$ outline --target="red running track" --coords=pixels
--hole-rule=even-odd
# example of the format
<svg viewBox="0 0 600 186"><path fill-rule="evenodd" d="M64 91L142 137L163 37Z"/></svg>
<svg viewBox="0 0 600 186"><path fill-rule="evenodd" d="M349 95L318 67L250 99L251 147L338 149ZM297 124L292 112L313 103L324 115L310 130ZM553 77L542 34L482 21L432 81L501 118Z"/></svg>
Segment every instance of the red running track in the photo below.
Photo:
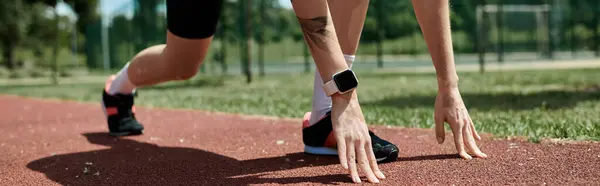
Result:
<svg viewBox="0 0 600 186"><path fill-rule="evenodd" d="M306 155L302 153L301 126L299 119L278 119L184 110L150 109L138 108L139 119L146 125L145 135L121 138L110 137L105 133L106 127L99 104L89 104L66 101L51 101L0 95L0 185L215 185L294 184L298 185L317 184L352 184L347 172L338 165L337 157ZM493 139L487 136L479 143L482 150L491 157L487 159L461 160L455 153L452 140L447 140L442 146L436 143L433 130L371 126L377 134L397 144L401 149L399 161L380 165L387 177L380 185L515 185L600 185L600 143L585 143L564 145L551 143L534 144L519 140Z"/></svg>

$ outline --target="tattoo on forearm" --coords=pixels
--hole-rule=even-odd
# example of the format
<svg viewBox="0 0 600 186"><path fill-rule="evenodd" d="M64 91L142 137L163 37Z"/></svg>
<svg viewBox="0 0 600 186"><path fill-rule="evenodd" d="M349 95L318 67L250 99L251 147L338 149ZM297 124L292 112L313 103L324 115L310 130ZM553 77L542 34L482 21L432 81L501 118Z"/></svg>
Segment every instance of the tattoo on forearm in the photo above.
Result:
<svg viewBox="0 0 600 186"><path fill-rule="evenodd" d="M298 18L301 27L305 38L308 44L309 48L313 48L314 46L318 47L322 50L329 51L327 43L335 40L334 36L332 31L327 28L329 21L327 16L321 16L314 18L310 19L306 19Z"/></svg>

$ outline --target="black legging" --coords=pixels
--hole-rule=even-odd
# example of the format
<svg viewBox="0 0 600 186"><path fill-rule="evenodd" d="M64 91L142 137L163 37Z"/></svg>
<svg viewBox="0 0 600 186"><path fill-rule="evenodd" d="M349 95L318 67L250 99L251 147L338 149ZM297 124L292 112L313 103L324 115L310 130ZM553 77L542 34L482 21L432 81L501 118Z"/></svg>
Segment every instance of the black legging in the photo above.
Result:
<svg viewBox="0 0 600 186"><path fill-rule="evenodd" d="M182 38L195 39L200 39L212 36L216 31L216 27L220 16L222 5L222 0L166 0L167 16L167 29L172 33Z"/></svg>

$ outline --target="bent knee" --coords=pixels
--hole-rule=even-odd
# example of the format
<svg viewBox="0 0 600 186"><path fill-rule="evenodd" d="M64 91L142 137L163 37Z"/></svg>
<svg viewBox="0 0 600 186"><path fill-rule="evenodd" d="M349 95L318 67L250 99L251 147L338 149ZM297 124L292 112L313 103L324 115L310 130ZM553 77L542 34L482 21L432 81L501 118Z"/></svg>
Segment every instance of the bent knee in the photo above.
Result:
<svg viewBox="0 0 600 186"><path fill-rule="evenodd" d="M177 80L187 80L192 78L198 73L198 69L196 68L191 68L189 69L181 70L173 77Z"/></svg>
<svg viewBox="0 0 600 186"><path fill-rule="evenodd" d="M168 74L166 75L170 77L170 79L177 80L187 80L193 78L197 74L200 67L200 64L202 64L202 59L195 59L195 61L191 61L183 62L182 61L176 62L170 62L172 61L167 62L165 67L163 69L163 73Z"/></svg>
<svg viewBox="0 0 600 186"><path fill-rule="evenodd" d="M174 63L169 63L168 67L164 68L164 73L168 74L169 77L174 80L187 80L193 78L198 72L199 65L188 63L187 64L189 65L183 65L187 63L178 63L180 64Z"/></svg>

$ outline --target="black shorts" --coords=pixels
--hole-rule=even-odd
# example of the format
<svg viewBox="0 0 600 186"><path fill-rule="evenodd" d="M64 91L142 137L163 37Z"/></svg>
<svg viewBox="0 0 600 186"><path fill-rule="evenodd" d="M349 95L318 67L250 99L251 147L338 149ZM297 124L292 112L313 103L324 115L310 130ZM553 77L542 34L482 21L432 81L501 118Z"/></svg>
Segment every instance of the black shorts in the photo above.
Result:
<svg viewBox="0 0 600 186"><path fill-rule="evenodd" d="M222 6L222 0L166 0L167 18L167 29L172 33L180 37L190 39L198 39L207 38L214 35L220 15Z"/></svg>

